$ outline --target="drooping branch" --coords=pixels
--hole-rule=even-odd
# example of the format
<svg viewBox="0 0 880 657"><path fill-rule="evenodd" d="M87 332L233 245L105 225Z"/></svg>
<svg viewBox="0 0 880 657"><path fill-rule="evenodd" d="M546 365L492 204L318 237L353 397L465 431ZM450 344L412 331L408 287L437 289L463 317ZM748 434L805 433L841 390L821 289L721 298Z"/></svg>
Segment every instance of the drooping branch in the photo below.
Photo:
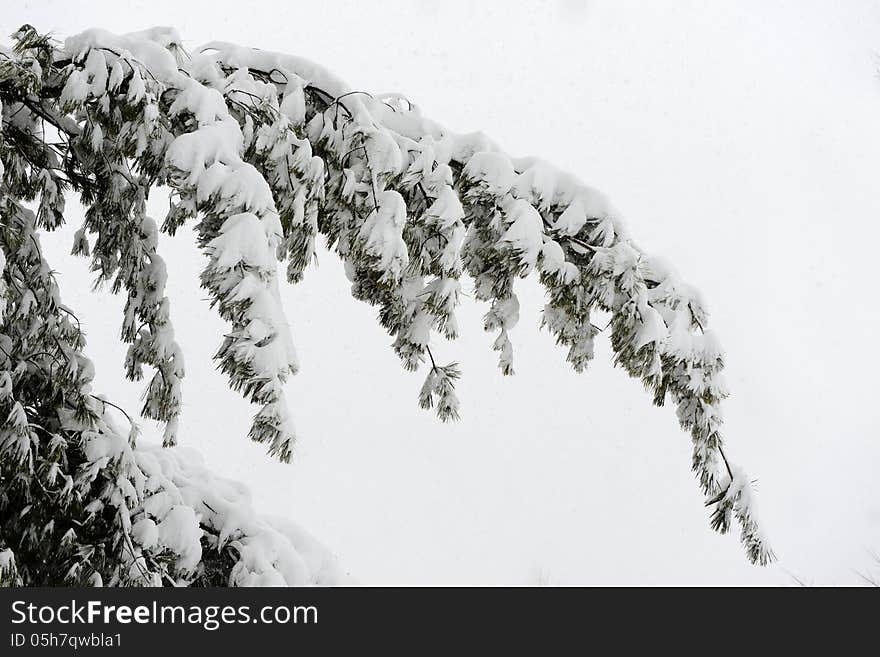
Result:
<svg viewBox="0 0 880 657"><path fill-rule="evenodd" d="M342 83L287 56L214 43L212 59L243 69L281 69L286 80L316 76L317 85L338 91L332 102L307 94L305 132L328 169L319 227L344 259L355 296L379 306L382 323L396 339L393 346L409 369L423 360L432 331L454 324L461 260L474 280L478 297L492 302L485 324L487 330L500 330L494 347L501 352L501 371L512 374L512 345L507 333L517 321L520 308L512 289L513 279L537 271L549 295L543 322L569 351L569 362L581 371L593 356L592 342L598 331L590 320L590 310L611 312L611 339L616 363L644 383L659 406L669 399L676 405L679 422L693 439L693 468L714 511L713 527L723 532L730 527L731 514L738 516L750 560L764 564L773 558L753 517L753 504L744 491L749 482L736 475L722 449L720 403L727 393L721 374L723 358L699 296L662 263L642 252L630 239L620 217L601 194L541 161L509 158L481 135L455 135L412 110L402 112L365 94L352 92ZM428 408L437 367L432 361L419 403ZM435 243L423 237L432 221L443 231ZM280 99L287 93L287 83L276 85Z"/></svg>
<svg viewBox="0 0 880 657"><path fill-rule="evenodd" d="M728 394L722 377L723 355L698 294L631 240L620 216L600 193L540 160L511 158L481 134L459 135L422 116L417 107L354 90L306 59L212 42L181 63L178 36L172 30L158 29L120 36L94 29L67 40L63 47L50 47L29 37L45 62L46 91L30 81L17 91L0 76L5 94L28 109L9 121L47 120L67 136L69 147L61 155L72 175L42 182L42 196L53 200L51 186L71 185L88 207L86 228L98 236L92 254L96 270L129 293L123 337L131 343L127 373L137 379L141 362L158 370L148 389L144 414L167 422L173 435L183 371L170 326L155 225L144 215L145 199L154 183L170 184L176 196L162 227L171 233L187 219L197 219L199 243L210 259L201 279L220 315L231 325L216 356L233 387L260 406L249 435L285 461L290 458L294 433L283 390L284 381L298 366L278 293L277 260L286 260L288 281L299 282L313 257L319 232L343 260L354 297L376 306L404 367L413 370L430 361L418 402L448 420L459 416L454 381L461 375L456 364L438 366L428 346L436 336L455 339L462 275L473 278L476 298L490 303L483 328L498 333L494 345L503 374L514 373L512 333L521 312L513 286L517 279L535 274L548 292L542 320L578 372L591 362L597 330L590 313L607 312L615 363L646 385L655 404L674 403L680 424L693 440L692 466L712 511L712 527L724 533L736 517L750 560L764 564L773 557L756 523L749 481L728 461L722 446L720 403ZM30 165L12 158L12 177Z"/></svg>

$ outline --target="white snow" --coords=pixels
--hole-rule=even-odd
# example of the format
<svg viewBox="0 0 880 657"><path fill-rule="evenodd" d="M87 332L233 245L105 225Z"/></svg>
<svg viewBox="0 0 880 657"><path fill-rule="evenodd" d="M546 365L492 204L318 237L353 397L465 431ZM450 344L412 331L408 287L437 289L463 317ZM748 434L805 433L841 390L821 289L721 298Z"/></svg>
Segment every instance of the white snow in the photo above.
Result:
<svg viewBox="0 0 880 657"><path fill-rule="evenodd" d="M509 226L501 238L500 243L507 243L521 253L520 257L521 261L526 267L527 272L534 268L543 246L544 234L542 218L536 209L524 200L516 198L505 206L504 210Z"/></svg>
<svg viewBox="0 0 880 657"><path fill-rule="evenodd" d="M383 278L390 280L399 280L409 260L408 251L402 236L403 227L406 221L406 203L397 191L387 190L378 194L376 198L378 206L366 219L360 229L359 237L363 241L365 252L377 259L376 270L383 272Z"/></svg>
<svg viewBox="0 0 880 657"><path fill-rule="evenodd" d="M646 304L639 309L641 314L641 320L634 343L634 349L638 349L650 343L659 343L666 339L668 332L666 324L659 312L649 305Z"/></svg>
<svg viewBox="0 0 880 657"><path fill-rule="evenodd" d="M143 511L157 521L156 529L144 518L132 525L132 536L142 544L157 539L159 543L178 555L178 567L185 570L195 565L201 553L199 520L216 530L220 546L231 545L239 558L231 574L230 584L244 586L263 585L346 584L352 580L339 566L335 556L293 522L260 517L252 508L248 489L241 484L218 477L204 467L198 455L184 448L163 449L146 443L136 453L138 464L151 475L146 488L160 490L142 504ZM152 502L157 498L162 499L161 503Z"/></svg>
<svg viewBox="0 0 880 657"><path fill-rule="evenodd" d="M510 190L516 179L516 173L509 158L500 152L483 151L475 153L467 162L463 174L470 179L481 184L493 195L503 196Z"/></svg>

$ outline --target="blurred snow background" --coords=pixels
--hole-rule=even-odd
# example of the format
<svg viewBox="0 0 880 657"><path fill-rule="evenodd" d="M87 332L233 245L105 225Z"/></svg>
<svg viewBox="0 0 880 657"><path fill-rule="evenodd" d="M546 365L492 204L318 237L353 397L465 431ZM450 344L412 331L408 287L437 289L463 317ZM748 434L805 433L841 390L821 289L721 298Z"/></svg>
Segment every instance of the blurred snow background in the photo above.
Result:
<svg viewBox="0 0 880 657"><path fill-rule="evenodd" d="M726 405L728 452L756 479L762 518L781 561L767 570L749 566L735 537L713 535L690 471L689 438L679 431L672 408L655 409L639 384L611 367L608 343L599 339L595 365L585 376L572 373L549 335L537 329L543 298L534 281L521 281L522 320L513 333L517 376L502 379L479 320L486 308L466 299L461 314L463 338L433 348L442 361L460 360L463 421L445 426L415 405L421 377L403 372L370 308L352 300L339 262L326 252L300 285L282 291L303 367L287 387L301 436L293 466L274 463L245 437L253 411L213 368L211 356L225 327L208 308L196 279L203 262L186 230L160 246L169 264L172 314L188 366L180 441L203 452L208 466L251 485L257 508L294 520L335 550L344 566L364 584L716 584L857 583L880 545L880 410L875 398L880 355L873 343L880 323L874 279L880 209L880 1L841 2L530 2L485 4L464 1L291 3L43 2L10 3L0 16L0 33L8 35L24 22L63 37L92 26L123 32L163 23L177 27L191 48L214 38L306 56L329 68L359 90L403 92L433 118L459 131L482 129L513 155L541 155L610 195L641 247L666 257L707 298L713 323L726 347L731 398ZM134 410L142 387L122 380L123 347L117 343L123 299L93 294L86 262L67 256L80 217L71 205L68 228L43 239L66 298L84 322L98 370L96 388ZM153 216L162 220L168 199L151 198Z"/></svg>

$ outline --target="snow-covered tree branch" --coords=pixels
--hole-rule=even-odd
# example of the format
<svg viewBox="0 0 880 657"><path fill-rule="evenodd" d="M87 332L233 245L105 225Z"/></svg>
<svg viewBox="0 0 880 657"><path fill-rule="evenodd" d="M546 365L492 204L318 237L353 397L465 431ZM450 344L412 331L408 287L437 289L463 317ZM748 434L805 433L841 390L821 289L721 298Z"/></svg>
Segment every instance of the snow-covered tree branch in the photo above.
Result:
<svg viewBox="0 0 880 657"><path fill-rule="evenodd" d="M126 295L121 337L129 345L124 374L134 381L148 375L141 416L165 423L165 445L176 445L185 371L165 290L168 271L158 249L159 229L170 233L191 220L208 261L200 280L227 326L215 358L231 386L257 406L249 436L285 462L294 454L295 431L283 383L299 366L280 298L279 263L286 263L286 281L299 284L313 258L319 233L343 260L354 297L375 306L405 369L426 371L417 402L446 421L458 418L457 363L438 363L435 337L455 339L463 275L471 277L477 299L489 303L483 328L494 333L502 374L514 374L511 334L520 316L514 281L534 274L548 293L542 320L578 372L592 360L596 313L605 313L616 364L643 383L657 405L670 401L693 444L692 466L707 501L713 529L726 533L736 519L749 560L766 565L773 557L757 521L750 481L725 455L722 444L723 356L698 293L634 243L617 212L600 193L541 160L512 158L481 133L458 135L423 116L415 105L396 95L376 96L352 89L324 69L302 58L214 42L187 54L176 31L162 27L123 36L92 29L58 44L25 25L0 52L0 98L3 120L0 147L0 413L5 419L0 435L0 581L33 583L274 583L337 582L343 577L330 556L297 530L254 519L239 488L215 478L180 452L139 447L134 422L126 432L114 425L105 400L91 392L92 366L82 353L83 339L75 314L62 303L38 238L65 222L65 194L76 193L87 210L72 252L90 258L98 282ZM171 190L171 206L161 225L146 214L146 198L162 185Z"/></svg>

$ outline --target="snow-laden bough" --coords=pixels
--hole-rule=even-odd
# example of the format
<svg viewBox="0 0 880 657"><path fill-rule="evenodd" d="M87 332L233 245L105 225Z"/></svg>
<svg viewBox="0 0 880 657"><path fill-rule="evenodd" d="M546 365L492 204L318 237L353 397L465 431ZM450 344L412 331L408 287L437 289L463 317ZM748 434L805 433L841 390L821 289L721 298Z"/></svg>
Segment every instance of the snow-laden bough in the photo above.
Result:
<svg viewBox="0 0 880 657"><path fill-rule="evenodd" d="M630 237L619 214L602 194L540 159L510 157L482 133L456 134L422 115L418 107L398 94L374 95L356 90L309 60L215 41L187 54L173 28L158 28L122 36L91 29L56 45L27 26L14 35L15 47L0 54L0 99L3 103L2 196L4 227L26 224L27 245L18 234L4 236L3 341L0 370L11 382L1 401L11 423L0 435L0 454L12 463L47 462L40 432L28 427L39 414L16 399L23 393L41 400L47 390L24 391L23 380L43 381L47 366L81 360L81 336L71 314L56 300L51 303L53 327L63 338L34 353L17 333L38 308L48 309L38 290L54 290L50 272L37 247L38 233L63 223L64 191L75 190L88 210L73 251L90 257L99 280L127 293L122 339L129 343L126 376L140 380L146 364L156 371L145 392L143 416L165 422L165 445L175 444L184 370L164 290L168 272L157 250L159 224L146 215L146 198L160 184L171 188L170 208L160 227L169 233L191 220L208 261L200 280L228 327L215 357L233 387L258 406L249 435L283 461L292 458L295 432L283 385L299 366L279 293L279 263L285 263L287 281L297 283L313 259L319 233L343 261L353 296L378 307L380 322L393 338L393 349L407 369L427 368L418 403L445 420L458 418L457 363L438 364L430 348L434 335L453 340L460 332L456 315L465 274L472 280L476 298L489 304L483 328L497 333L494 345L503 374L514 373L513 331L521 313L513 282L534 274L547 291L542 321L578 372L588 367L599 330L590 317L607 312L615 363L644 383L658 406L670 401L693 444L692 466L711 510L711 526L724 534L736 518L749 559L764 565L774 558L759 527L750 480L726 458L722 443L723 355L699 294L658 259L643 252ZM79 470L108 479L91 512L112 507L132 563L161 578L195 572L201 558L195 544L223 545L238 536L237 583L302 581L301 568L247 555L245 536L263 535L248 544L273 545L259 529L224 530L230 514L206 512L210 486L193 496L171 488L172 473L186 470L185 459L139 448L134 438L121 445L116 430L94 428L107 420L101 404L80 392L65 397L56 413L61 440L83 452ZM191 530L194 518L210 518L211 538ZM47 271L38 279L21 263L29 258ZM0 572L13 570L5 556Z"/></svg>

